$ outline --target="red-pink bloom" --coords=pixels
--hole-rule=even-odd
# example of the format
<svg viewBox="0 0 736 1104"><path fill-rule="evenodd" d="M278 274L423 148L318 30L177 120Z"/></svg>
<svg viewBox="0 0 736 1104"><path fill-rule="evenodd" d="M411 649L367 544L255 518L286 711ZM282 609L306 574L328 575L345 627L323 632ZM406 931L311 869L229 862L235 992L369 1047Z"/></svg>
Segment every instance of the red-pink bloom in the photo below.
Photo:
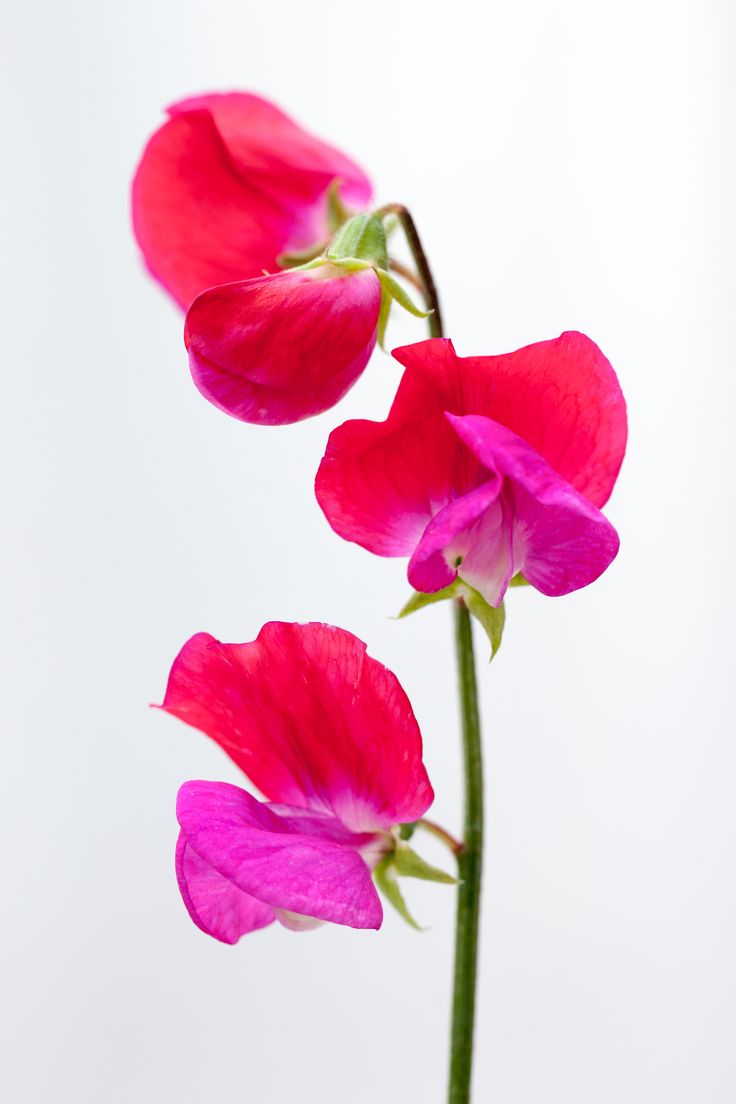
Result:
<svg viewBox="0 0 736 1104"><path fill-rule="evenodd" d="M390 828L422 817L434 798L422 761L421 736L409 702L395 675L366 654L366 645L350 633L328 625L268 623L252 643L225 644L202 632L188 641L174 662L162 708L207 734L220 745L268 800L264 803L229 783L188 781L179 792L177 814L181 828L176 863L179 887L192 919L205 932L228 944L276 919L296 930L324 920L359 928L380 928L382 909L370 869L393 845Z"/></svg>
<svg viewBox="0 0 736 1104"><path fill-rule="evenodd" d="M382 288L373 268L351 271L326 264L306 270L295 270L215 287L198 296L186 316L185 335L194 382L203 395L223 411L246 422L275 425L293 422L319 413L332 406L344 395L364 369L375 346Z"/></svg>
<svg viewBox="0 0 736 1104"><path fill-rule="evenodd" d="M250 93L204 94L181 101L168 108L169 119L152 136L143 154L133 182L133 219L135 234L150 272L185 309L202 290L224 283L248 279L278 268L278 256L328 243L328 200L332 187L337 186L340 199L348 208L363 209L371 199L371 184L361 169L339 151L306 133L274 105Z"/></svg>
<svg viewBox="0 0 736 1104"><path fill-rule="evenodd" d="M316 481L317 499L336 533L382 556L410 556L408 579L417 590L434 593L459 577L498 607L513 575L520 571L530 583L546 595L562 595L593 582L617 555L619 537L599 509L609 498L624 455L627 429L625 404L615 373L597 346L581 333L566 333L556 340L537 343L503 356L458 358L450 341L435 338L393 352L406 369L386 422L349 421L332 432Z"/></svg>

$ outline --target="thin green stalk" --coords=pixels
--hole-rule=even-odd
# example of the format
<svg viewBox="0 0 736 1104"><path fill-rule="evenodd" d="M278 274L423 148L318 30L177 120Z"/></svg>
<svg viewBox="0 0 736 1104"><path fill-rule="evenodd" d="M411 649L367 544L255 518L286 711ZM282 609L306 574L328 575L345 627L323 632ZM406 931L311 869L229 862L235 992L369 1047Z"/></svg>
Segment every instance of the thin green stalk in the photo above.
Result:
<svg viewBox="0 0 736 1104"><path fill-rule="evenodd" d="M454 976L448 1104L468 1104L471 1098L471 1087L477 968L483 844L483 776L481 736L471 618L465 603L458 599L455 604L455 638L461 711L465 790L465 813L462 851L458 857L459 884L457 902Z"/></svg>
<svg viewBox="0 0 736 1104"><path fill-rule="evenodd" d="M461 599L454 602L456 653L460 695L463 751L465 803L463 842L457 852L459 881L457 903L449 1085L448 1104L469 1104L471 1091L483 845L483 783L482 748L471 617L465 603ZM416 265L430 314L428 320L431 336L443 337L443 330L438 295L429 263L412 217L404 205L389 204L378 212L397 216L403 228Z"/></svg>

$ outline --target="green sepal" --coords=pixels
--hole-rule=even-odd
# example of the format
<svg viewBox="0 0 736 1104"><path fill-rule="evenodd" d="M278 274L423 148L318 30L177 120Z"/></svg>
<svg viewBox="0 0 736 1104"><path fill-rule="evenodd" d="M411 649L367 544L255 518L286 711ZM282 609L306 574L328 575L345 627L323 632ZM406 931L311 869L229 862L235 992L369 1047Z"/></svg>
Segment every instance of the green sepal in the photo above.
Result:
<svg viewBox="0 0 736 1104"><path fill-rule="evenodd" d="M396 873L401 876L410 877L442 884L457 884L457 879L444 871L428 863L406 844L399 843L393 857Z"/></svg>
<svg viewBox="0 0 736 1104"><path fill-rule="evenodd" d="M523 576L521 573L517 573L517 574L513 576L509 583L509 587L515 587L526 586L530 585L528 581Z"/></svg>
<svg viewBox="0 0 736 1104"><path fill-rule="evenodd" d="M341 226L326 251L325 256L328 261L358 261L376 268L387 268L388 262L386 235L382 220L371 214L361 214L351 218Z"/></svg>
<svg viewBox="0 0 736 1104"><path fill-rule="evenodd" d="M379 267L376 272L380 282L384 296L390 297L411 314L419 318L426 318L432 312L424 311L416 305L403 287L387 271Z"/></svg>
<svg viewBox="0 0 736 1104"><path fill-rule="evenodd" d="M491 660L495 657L501 643L505 622L505 608L503 602L499 608L491 607L479 592L458 577L448 586L434 593L415 592L402 608L397 617L402 618L434 603L454 598L463 600L472 616L477 620L485 631L491 645Z"/></svg>
<svg viewBox="0 0 736 1104"><path fill-rule="evenodd" d="M403 618L434 603L462 596L459 592L461 584L460 579L455 579L449 586L432 593L427 593L415 591L411 598L407 601L398 614L399 619Z"/></svg>
<svg viewBox="0 0 736 1104"><path fill-rule="evenodd" d="M469 611L481 625L486 633L491 645L491 660L494 658L501 644L505 621L505 609L503 601L498 608L491 607L480 593L463 583L463 598Z"/></svg>
<svg viewBox="0 0 736 1104"><path fill-rule="evenodd" d="M398 884L397 876L394 861L394 855L390 854L379 862L373 871L374 881L379 890L404 920L413 928L418 931L423 930L413 917L409 911Z"/></svg>
<svg viewBox="0 0 736 1104"><path fill-rule="evenodd" d="M389 239L400 226L400 221L396 215L392 214L382 215L382 219L387 239Z"/></svg>
<svg viewBox="0 0 736 1104"><path fill-rule="evenodd" d="M309 259L302 263L291 265L290 271L307 271L322 267L330 263L325 256L323 252L317 256ZM363 268L362 261L357 263Z"/></svg>
<svg viewBox="0 0 736 1104"><path fill-rule="evenodd" d="M387 351L385 341L385 335L392 303L391 296L382 293L381 296L379 314L377 326L377 340L380 348L385 352Z"/></svg>
<svg viewBox="0 0 736 1104"><path fill-rule="evenodd" d="M413 837L418 822L413 822L411 823L406 823L399 826L398 835L400 840L407 841Z"/></svg>

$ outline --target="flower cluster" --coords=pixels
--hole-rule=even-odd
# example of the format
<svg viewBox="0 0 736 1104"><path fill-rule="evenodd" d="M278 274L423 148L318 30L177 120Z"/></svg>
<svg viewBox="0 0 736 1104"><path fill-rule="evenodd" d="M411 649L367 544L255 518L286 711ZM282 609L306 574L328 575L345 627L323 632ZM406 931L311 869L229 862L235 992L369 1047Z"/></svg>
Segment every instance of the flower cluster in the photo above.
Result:
<svg viewBox="0 0 736 1104"><path fill-rule="evenodd" d="M366 368L377 341L382 343L392 302L422 315L392 273L402 270L389 256L385 221L394 208L371 209L372 184L353 160L303 130L270 103L250 94L198 96L175 104L145 150L133 184L133 226L148 269L186 312L184 335L192 377L199 391L221 411L247 422L277 426L321 413L336 404ZM392 863L419 876L448 880L415 856L407 861L398 827L420 820L433 800L414 714L395 676L366 654L366 646L348 632L330 626L271 623L250 644L222 644L203 633L186 643L172 669L163 709L202 730L225 750L267 800L225 783L189 782L179 791L177 873L183 899L195 924L226 943L275 920L296 930L327 920L359 928L379 927L383 916L373 877ZM601 510L610 496L623 458L627 431L625 403L615 373L600 349L584 334L569 332L504 355L458 357L451 341L437 337L392 351L404 372L386 421L349 420L332 431L316 479L316 498L334 532L379 556L408 558L408 580L417 593L469 595L489 611L499 610L510 583L526 582L547 596L563 596L595 581L618 554L618 535ZM427 274L415 279L433 307Z"/></svg>

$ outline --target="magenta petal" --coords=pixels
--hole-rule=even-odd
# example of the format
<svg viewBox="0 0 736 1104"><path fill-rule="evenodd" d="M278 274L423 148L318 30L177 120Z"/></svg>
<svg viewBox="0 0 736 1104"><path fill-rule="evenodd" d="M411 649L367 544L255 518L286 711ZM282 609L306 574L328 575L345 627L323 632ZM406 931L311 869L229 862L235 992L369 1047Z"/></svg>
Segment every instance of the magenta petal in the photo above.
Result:
<svg viewBox="0 0 736 1104"><path fill-rule="evenodd" d="M498 498L502 485L502 479L494 478L462 497L454 500L438 512L427 527L412 556L408 568L408 581L417 590L431 593L450 585L457 575L457 560L465 555L464 541L458 544L458 537L470 529Z"/></svg>
<svg viewBox="0 0 736 1104"><path fill-rule="evenodd" d="M358 928L379 928L382 921L382 909L368 866L354 847L327 838L295 832L288 823L244 791L225 783L189 782L181 787L177 802L177 816L188 844L197 855L236 888L275 909Z"/></svg>
<svg viewBox="0 0 736 1104"><path fill-rule="evenodd" d="M274 198L283 209L290 210L297 226L296 236L288 243L290 248L304 248L325 236L327 231L326 191L334 181L339 182L340 197L347 206L361 209L369 204L372 191L370 182L363 171L350 159L336 149L305 131L274 104L250 93L231 92L201 95L178 102L168 109L171 116L197 111L209 112L241 176Z"/></svg>
<svg viewBox="0 0 736 1104"><path fill-rule="evenodd" d="M190 916L196 925L207 934L225 943L235 944L242 935L266 926L274 921L275 915L272 908L239 889L207 863L190 847L184 833L180 831L176 851L176 873L181 894Z"/></svg>
<svg viewBox="0 0 736 1104"><path fill-rule="evenodd" d="M150 271L184 308L202 291L216 285L250 278L277 267L280 253L307 248L328 238L327 196L334 181L341 180L340 193L346 204L362 207L370 201L371 186L365 175L350 159L305 132L275 106L251 94L209 94L182 101L169 109L170 118L153 134L143 154L133 182L132 206L135 235Z"/></svg>
<svg viewBox="0 0 736 1104"><path fill-rule="evenodd" d="M172 667L163 708L213 738L271 800L333 814L353 831L371 831L419 819L430 805L434 796L421 759L421 736L409 702L396 677L366 653L366 645L350 633L329 625L272 623L265 625L253 643L225 644L202 632L186 643Z"/></svg>
<svg viewBox="0 0 736 1104"><path fill-rule="evenodd" d="M513 571L520 570L531 584L547 595L560 596L585 586L597 579L615 558L619 545L617 532L600 511L555 472L527 443L510 431L487 418L471 415L462 418L448 415L448 419L460 438L487 469L498 473L504 480L503 496L513 515ZM478 572L480 557L474 557L472 548L458 573L488 597Z"/></svg>
<svg viewBox="0 0 736 1104"><path fill-rule="evenodd" d="M422 382L435 404L430 410L428 397L423 404L426 433L430 433L429 419L435 422L445 409L457 415L481 414L505 426L530 444L558 474L599 507L608 500L622 462L627 438L626 406L615 372L599 348L586 335L572 331L550 341L538 342L507 354L478 357L457 357L450 341L432 339L394 350L393 355L407 368L390 415L392 422L413 420L412 408L406 401Z"/></svg>
<svg viewBox="0 0 736 1104"><path fill-rule="evenodd" d="M198 296L186 316L185 333L193 379L200 392L219 409L243 421L271 425L293 422L320 413L335 404L349 389L366 366L375 345L381 295L379 282L372 268L349 274L327 265L313 270L281 273L213 288Z"/></svg>
<svg viewBox="0 0 736 1104"><path fill-rule="evenodd" d="M460 448L444 417L445 409L464 413L452 388L459 378L456 368L458 360L450 341L435 340L393 352L394 356L421 349L403 376L387 419L382 422L355 420L345 422L331 433L315 482L316 497L330 525L341 536L381 556L410 556L435 512L454 498L472 489L479 481L479 466L470 453Z"/></svg>
<svg viewBox="0 0 736 1104"><path fill-rule="evenodd" d="M171 118L152 136L145 150L133 182L132 203L134 232L149 270L185 309L204 288L248 277L276 267L278 257L293 231L293 218L241 178L209 112L197 110Z"/></svg>

